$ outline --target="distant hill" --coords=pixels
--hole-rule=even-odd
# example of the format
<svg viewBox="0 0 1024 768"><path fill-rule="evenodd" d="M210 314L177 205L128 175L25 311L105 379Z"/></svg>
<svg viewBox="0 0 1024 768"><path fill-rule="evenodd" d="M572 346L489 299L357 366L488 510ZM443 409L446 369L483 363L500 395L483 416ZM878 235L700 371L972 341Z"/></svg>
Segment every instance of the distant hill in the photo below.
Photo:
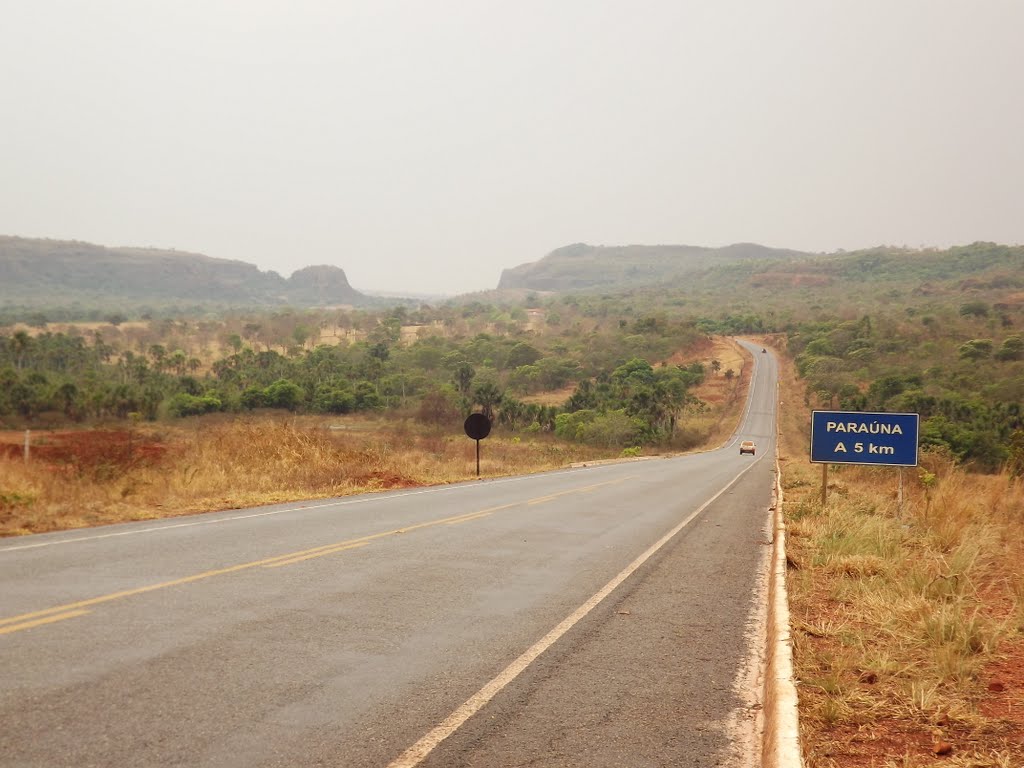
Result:
<svg viewBox="0 0 1024 768"><path fill-rule="evenodd" d="M86 303L108 302L162 305L172 303L231 305L238 306L289 305L295 306L364 305L375 301L350 287L343 269L331 266L313 266L298 270L288 280L273 271L262 272L253 264L178 251L136 248L112 248L81 242L0 236L0 303L53 306L75 302Z"/></svg>
<svg viewBox="0 0 1024 768"><path fill-rule="evenodd" d="M693 273L687 280L688 289L713 295L717 292L741 289L749 296L778 295L801 296L824 295L831 291L841 291L847 302L856 296L872 298L901 295L965 297L970 294L1013 294L1024 289L1024 246L1006 245L988 242L975 243L943 249L930 248L914 249L882 246L868 249L777 260L736 262Z"/></svg>
<svg viewBox="0 0 1024 768"><path fill-rule="evenodd" d="M644 286L680 278L689 273L738 262L805 259L813 255L804 252L773 248L746 243L717 248L680 245L595 246L579 243L557 249L538 261L503 270L498 286L498 290L523 289L543 291L563 291L607 288L611 289Z"/></svg>

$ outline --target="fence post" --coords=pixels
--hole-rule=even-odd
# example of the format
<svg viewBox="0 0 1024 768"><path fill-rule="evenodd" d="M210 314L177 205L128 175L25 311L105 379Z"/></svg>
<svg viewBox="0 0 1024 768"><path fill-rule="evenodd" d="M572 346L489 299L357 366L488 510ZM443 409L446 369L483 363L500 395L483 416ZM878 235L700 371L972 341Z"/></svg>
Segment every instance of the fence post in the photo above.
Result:
<svg viewBox="0 0 1024 768"><path fill-rule="evenodd" d="M23 454L24 462L29 462L30 456L30 430L26 429L25 433L24 442Z"/></svg>

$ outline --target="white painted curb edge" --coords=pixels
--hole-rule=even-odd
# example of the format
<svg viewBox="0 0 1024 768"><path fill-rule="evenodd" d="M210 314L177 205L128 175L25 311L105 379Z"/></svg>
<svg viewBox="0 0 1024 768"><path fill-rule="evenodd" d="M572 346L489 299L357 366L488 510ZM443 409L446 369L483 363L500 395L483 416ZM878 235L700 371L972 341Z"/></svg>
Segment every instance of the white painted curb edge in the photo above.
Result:
<svg viewBox="0 0 1024 768"><path fill-rule="evenodd" d="M799 739L797 690L793 677L792 647L786 578L785 526L783 516L783 503L781 469L776 456L776 475L773 548L768 598L768 642L764 697L765 719L762 748L762 763L765 768L803 768Z"/></svg>

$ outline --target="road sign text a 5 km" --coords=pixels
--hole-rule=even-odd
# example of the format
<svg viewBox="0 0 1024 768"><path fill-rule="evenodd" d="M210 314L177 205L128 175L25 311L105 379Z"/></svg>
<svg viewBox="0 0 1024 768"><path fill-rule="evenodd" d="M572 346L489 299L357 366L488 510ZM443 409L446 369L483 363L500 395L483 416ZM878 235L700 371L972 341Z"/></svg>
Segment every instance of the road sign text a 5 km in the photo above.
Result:
<svg viewBox="0 0 1024 768"><path fill-rule="evenodd" d="M814 411L812 415L811 432L811 461L818 463L868 464L898 466L918 466L919 413L877 413Z"/></svg>

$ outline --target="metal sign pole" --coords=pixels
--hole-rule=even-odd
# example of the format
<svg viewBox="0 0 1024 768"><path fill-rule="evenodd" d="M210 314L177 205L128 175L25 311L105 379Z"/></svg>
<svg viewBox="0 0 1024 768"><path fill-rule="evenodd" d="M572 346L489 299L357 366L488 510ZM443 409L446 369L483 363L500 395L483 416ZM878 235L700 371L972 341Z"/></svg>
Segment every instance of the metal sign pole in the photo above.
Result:
<svg viewBox="0 0 1024 768"><path fill-rule="evenodd" d="M822 475L821 498L821 505L824 510L825 505L826 507L827 497L828 464L823 462L822 467Z"/></svg>
<svg viewBox="0 0 1024 768"><path fill-rule="evenodd" d="M901 517L903 513L904 503L904 476L903 469L901 466L899 469L898 496L898 512Z"/></svg>
<svg viewBox="0 0 1024 768"><path fill-rule="evenodd" d="M487 416L482 413L473 413L468 416L464 424L464 429L468 437L476 441L476 476L480 477L480 441L489 435L491 427L491 423Z"/></svg>

